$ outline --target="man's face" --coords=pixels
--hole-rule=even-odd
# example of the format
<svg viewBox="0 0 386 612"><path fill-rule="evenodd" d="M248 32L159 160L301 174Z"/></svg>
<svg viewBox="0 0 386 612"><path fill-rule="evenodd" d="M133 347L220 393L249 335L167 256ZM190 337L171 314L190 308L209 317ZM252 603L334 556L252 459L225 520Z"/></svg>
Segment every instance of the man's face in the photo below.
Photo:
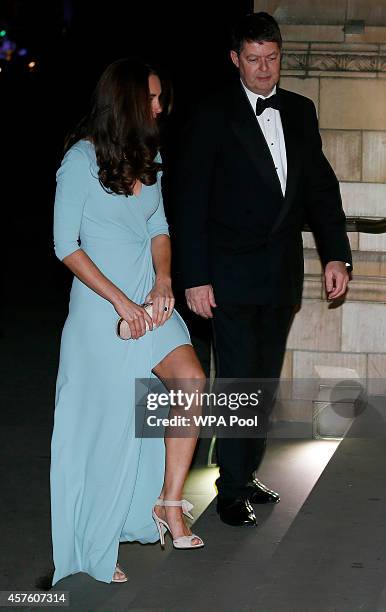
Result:
<svg viewBox="0 0 386 612"><path fill-rule="evenodd" d="M280 76L280 50L277 42L245 42L239 56L235 51L231 51L231 57L232 61L239 70L241 80L247 88L255 93L265 97L269 95L278 81Z"/></svg>

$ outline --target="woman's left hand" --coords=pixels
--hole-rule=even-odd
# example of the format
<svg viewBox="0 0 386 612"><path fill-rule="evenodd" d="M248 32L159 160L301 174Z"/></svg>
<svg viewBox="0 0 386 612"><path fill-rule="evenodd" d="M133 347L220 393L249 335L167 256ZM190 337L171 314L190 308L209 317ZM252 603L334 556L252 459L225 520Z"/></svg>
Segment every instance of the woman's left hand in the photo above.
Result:
<svg viewBox="0 0 386 612"><path fill-rule="evenodd" d="M153 313L152 318L155 325L162 325L171 317L174 307L175 301L171 286L171 281L168 279L157 279L156 277L155 285L146 298L146 302L153 302Z"/></svg>

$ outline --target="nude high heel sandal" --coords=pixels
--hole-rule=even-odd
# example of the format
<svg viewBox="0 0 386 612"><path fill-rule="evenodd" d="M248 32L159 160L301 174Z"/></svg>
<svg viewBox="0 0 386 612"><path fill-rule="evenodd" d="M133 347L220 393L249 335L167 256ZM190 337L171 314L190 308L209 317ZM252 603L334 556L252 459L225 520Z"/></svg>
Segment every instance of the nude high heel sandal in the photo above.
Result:
<svg viewBox="0 0 386 612"><path fill-rule="evenodd" d="M117 562L115 570L113 575L112 582L117 583L123 583L128 581L128 579L125 573L118 563Z"/></svg>
<svg viewBox="0 0 386 612"><path fill-rule="evenodd" d="M165 542L164 536L167 530L169 531L172 537L174 549L191 549L203 547L204 543L201 538L194 534L173 538L171 530L167 522L164 520L158 517L153 507L152 515L159 531L161 548L164 548ZM182 513L192 519L194 518L189 511L193 508L193 505L185 499L177 501L164 500L159 498L156 502L155 506L167 506L182 507ZM199 544L192 544L193 539L199 539Z"/></svg>

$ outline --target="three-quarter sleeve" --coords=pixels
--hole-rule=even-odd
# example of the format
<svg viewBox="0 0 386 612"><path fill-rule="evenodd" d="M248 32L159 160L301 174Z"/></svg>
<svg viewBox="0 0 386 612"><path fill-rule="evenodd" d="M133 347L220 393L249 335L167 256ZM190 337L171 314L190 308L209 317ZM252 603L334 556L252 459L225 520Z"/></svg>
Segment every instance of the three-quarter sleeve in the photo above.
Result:
<svg viewBox="0 0 386 612"><path fill-rule="evenodd" d="M85 153L75 145L66 154L56 175L57 179L57 183L54 210L54 246L56 256L61 260L80 248L78 242L84 206L87 198L90 169L90 162Z"/></svg>
<svg viewBox="0 0 386 612"><path fill-rule="evenodd" d="M157 181L159 192L159 202L157 208L147 221L147 225L150 237L153 238L158 235L165 235L169 236L169 227L166 219L163 202L161 182L162 172L159 172L157 176ZM160 162L161 158L158 153L156 160Z"/></svg>

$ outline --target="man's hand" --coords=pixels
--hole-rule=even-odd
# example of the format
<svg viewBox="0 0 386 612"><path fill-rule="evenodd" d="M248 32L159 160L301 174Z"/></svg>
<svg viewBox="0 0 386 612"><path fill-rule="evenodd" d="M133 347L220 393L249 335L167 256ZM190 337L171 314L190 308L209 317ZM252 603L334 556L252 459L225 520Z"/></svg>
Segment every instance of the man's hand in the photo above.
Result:
<svg viewBox="0 0 386 612"><path fill-rule="evenodd" d="M215 302L212 285L204 285L191 288L185 290L185 294L188 306L194 313L207 319L209 318L213 318L213 314L211 309L217 306Z"/></svg>
<svg viewBox="0 0 386 612"><path fill-rule="evenodd" d="M328 299L331 300L341 297L346 293L349 277L345 263L340 261L329 261L325 268L325 285Z"/></svg>

